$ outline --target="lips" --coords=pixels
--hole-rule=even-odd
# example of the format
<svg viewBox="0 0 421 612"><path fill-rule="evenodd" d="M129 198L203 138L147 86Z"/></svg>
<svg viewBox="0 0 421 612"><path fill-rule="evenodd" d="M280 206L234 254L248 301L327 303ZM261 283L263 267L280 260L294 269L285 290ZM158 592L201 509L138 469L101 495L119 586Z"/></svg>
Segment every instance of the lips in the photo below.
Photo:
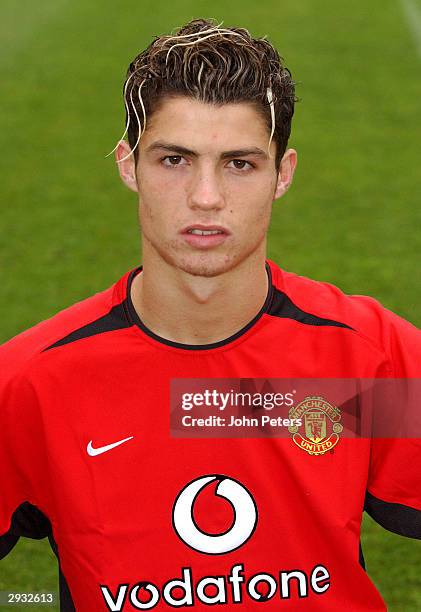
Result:
<svg viewBox="0 0 421 612"><path fill-rule="evenodd" d="M224 234L228 235L231 233L225 227L217 225L192 224L188 226L181 231L182 234L203 235L213 235Z"/></svg>
<svg viewBox="0 0 421 612"><path fill-rule="evenodd" d="M231 233L225 227L217 225L192 224L183 229L180 233L182 235L184 242L194 249L208 249L216 247L224 243L228 238Z"/></svg>

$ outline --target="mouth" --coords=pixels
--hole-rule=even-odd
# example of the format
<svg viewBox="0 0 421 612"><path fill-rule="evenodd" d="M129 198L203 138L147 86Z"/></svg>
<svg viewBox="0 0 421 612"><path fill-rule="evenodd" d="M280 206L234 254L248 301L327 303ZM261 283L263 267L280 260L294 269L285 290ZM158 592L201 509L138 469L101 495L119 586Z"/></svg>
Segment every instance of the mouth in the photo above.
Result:
<svg viewBox="0 0 421 612"><path fill-rule="evenodd" d="M187 233L197 235L212 235L225 233L223 231L219 230L202 230L195 228L187 231Z"/></svg>
<svg viewBox="0 0 421 612"><path fill-rule="evenodd" d="M227 239L230 234L229 230L221 226L207 226L198 224L186 227L181 232L184 239L190 246L201 249L216 246L223 243Z"/></svg>
<svg viewBox="0 0 421 612"><path fill-rule="evenodd" d="M183 229L181 233L185 234L202 235L230 234L230 232L222 226L212 225L195 224L197 225L191 225Z"/></svg>

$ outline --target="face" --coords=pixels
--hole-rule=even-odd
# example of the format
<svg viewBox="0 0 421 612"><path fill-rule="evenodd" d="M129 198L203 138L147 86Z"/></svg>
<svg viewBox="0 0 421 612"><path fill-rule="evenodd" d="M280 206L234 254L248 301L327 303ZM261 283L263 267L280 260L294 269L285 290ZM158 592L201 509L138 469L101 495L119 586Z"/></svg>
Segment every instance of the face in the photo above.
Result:
<svg viewBox="0 0 421 612"><path fill-rule="evenodd" d="M264 120L252 104L240 103L217 106L183 97L168 98L153 114L147 122L147 128L140 141L138 165L134 167L133 155L118 165L121 177L127 187L139 193L139 218L142 236L143 258L164 262L175 268L193 275L212 277L228 271L260 251L264 259L266 252L266 236L269 225L273 201L285 192L292 180L296 162L296 152L290 148L284 156L279 172L275 169L276 144L272 141L269 157L268 152L269 133ZM130 146L122 140L116 151L117 161L130 152Z"/></svg>

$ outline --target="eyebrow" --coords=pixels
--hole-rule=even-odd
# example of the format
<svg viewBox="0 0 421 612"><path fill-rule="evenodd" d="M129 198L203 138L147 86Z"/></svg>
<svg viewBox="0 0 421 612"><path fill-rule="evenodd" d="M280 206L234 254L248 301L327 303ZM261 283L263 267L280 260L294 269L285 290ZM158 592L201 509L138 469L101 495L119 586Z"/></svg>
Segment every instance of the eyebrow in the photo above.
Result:
<svg viewBox="0 0 421 612"><path fill-rule="evenodd" d="M159 150L163 151L172 152L183 155L188 155L192 157L199 157L198 153L185 147L173 143L169 143L161 141L156 141L149 146L146 150L147 153ZM264 158L268 157L267 153L258 147L250 147L242 149L237 149L223 152L220 157L223 159L239 157L246 157L252 155Z"/></svg>

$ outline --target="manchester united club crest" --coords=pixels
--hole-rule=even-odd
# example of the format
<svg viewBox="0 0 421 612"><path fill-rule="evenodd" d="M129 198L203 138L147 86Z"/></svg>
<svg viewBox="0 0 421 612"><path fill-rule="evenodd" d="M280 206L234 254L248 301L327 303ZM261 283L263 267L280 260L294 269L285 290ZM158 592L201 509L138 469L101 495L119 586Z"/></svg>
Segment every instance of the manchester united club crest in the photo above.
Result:
<svg viewBox="0 0 421 612"><path fill-rule="evenodd" d="M321 455L333 449L339 441L339 435L342 431L343 427L340 422L341 418L341 411L322 397L318 396L309 396L295 406L293 406L289 412L290 419L301 419L302 423L300 427L291 425L288 429L293 435L292 439L297 446L311 455Z"/></svg>

